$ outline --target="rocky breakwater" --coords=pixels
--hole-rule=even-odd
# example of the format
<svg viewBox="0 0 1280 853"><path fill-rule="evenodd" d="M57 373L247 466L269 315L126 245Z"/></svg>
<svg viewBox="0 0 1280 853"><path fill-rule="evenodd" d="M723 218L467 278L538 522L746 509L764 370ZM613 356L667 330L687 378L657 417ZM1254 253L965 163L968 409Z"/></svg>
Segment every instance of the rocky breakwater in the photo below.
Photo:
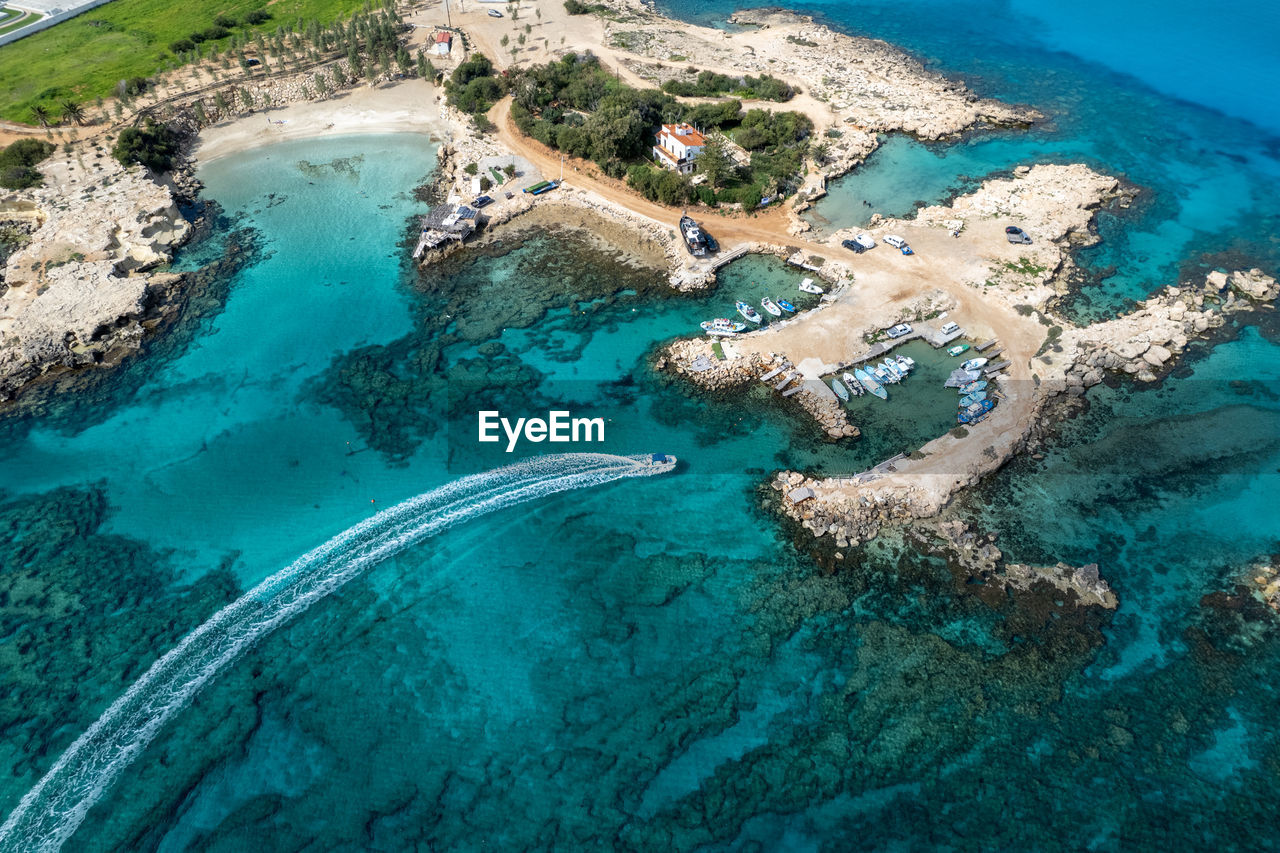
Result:
<svg viewBox="0 0 1280 853"><path fill-rule="evenodd" d="M912 526L907 534L921 546L946 558L954 571L965 580L975 579L1005 589L1032 592L1041 582L1071 596L1080 606L1095 606L1114 611L1118 604L1118 599L1106 580L1101 577L1097 563L1076 567L1060 562L1048 567L1006 562L993 534L980 535L959 519L953 519L920 523Z"/></svg>
<svg viewBox="0 0 1280 853"><path fill-rule="evenodd" d="M1230 273L1211 272L1201 286L1170 287L1145 302L1138 310L1119 318L1068 331L1040 360L1049 367L1042 385L1048 396L1064 392L1076 397L1103 380L1108 373L1127 375L1140 382L1153 382L1163 375L1192 339L1202 337L1225 322L1224 315L1272 303L1280 293L1276 280L1257 269Z"/></svg>
<svg viewBox="0 0 1280 853"><path fill-rule="evenodd" d="M705 391L724 391L743 388L766 374L779 368L786 368L770 382L780 382L787 372L794 372L787 361L775 355L751 353L737 354L731 344L721 342L719 349L725 354L723 360L715 351L717 342L705 339L689 339L673 342L660 353L655 363L656 369L670 372L692 382ZM846 411L832 393L824 395L804 386L799 392L784 400L800 405L818 424L830 439L854 438L860 435L859 429L849 422Z"/></svg>
<svg viewBox="0 0 1280 853"><path fill-rule="evenodd" d="M875 538L884 525L906 523L920 517L936 513L940 508L935 496L923 489L908 485L888 490L868 489L856 492L833 487L841 481L808 477L798 472L781 471L774 475L771 487L781 493L782 512L819 539L829 536L837 549L850 548Z"/></svg>
<svg viewBox="0 0 1280 853"><path fill-rule="evenodd" d="M189 237L191 227L178 210L171 188L154 180L141 166L126 170L113 159L78 148L71 153L60 150L40 166L46 185L7 197L5 204L34 206L39 224L27 243L8 257L0 303L0 399L12 399L24 385L46 374L90 365L112 364L139 347L151 310L180 282L181 276L152 271L171 259L173 249Z"/></svg>

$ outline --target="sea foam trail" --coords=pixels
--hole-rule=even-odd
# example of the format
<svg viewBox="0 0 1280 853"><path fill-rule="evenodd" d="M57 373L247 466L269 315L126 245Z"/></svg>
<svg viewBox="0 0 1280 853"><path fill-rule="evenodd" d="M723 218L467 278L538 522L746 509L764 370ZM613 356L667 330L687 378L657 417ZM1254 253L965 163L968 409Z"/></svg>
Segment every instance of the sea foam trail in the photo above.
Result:
<svg viewBox="0 0 1280 853"><path fill-rule="evenodd" d="M373 565L424 538L457 524L502 508L558 492L603 484L617 479L661 473L665 469L649 465L647 456L588 454L546 455L485 473L468 476L394 506L346 530L262 582L206 621L157 661L76 740L22 800L0 828L0 850L57 850L72 836L94 804L161 729L208 682L263 636Z"/></svg>

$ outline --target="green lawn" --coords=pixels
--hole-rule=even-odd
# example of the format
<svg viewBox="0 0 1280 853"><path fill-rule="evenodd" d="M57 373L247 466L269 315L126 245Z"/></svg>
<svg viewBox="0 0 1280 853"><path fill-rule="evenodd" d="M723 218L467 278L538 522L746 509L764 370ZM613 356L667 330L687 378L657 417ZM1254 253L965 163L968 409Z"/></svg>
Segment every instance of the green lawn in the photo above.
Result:
<svg viewBox="0 0 1280 853"><path fill-rule="evenodd" d="M0 118L31 123L30 106L42 102L56 115L58 101L64 97L83 102L110 95L118 80L136 76L150 76L163 67L170 43L211 25L218 14L240 17L253 9L264 8L274 17L257 28L272 32L281 24L316 18L324 25L364 8L363 0L203 0L116 0L79 16L0 48Z"/></svg>
<svg viewBox="0 0 1280 853"><path fill-rule="evenodd" d="M32 12L23 12L19 10L8 8L0 8L0 35L2 35L33 23L41 18L39 14Z"/></svg>

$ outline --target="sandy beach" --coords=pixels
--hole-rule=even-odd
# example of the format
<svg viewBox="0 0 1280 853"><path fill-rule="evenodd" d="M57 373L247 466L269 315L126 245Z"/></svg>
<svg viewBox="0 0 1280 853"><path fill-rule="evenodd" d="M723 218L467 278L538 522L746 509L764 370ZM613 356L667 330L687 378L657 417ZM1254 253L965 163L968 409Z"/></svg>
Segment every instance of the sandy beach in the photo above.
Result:
<svg viewBox="0 0 1280 853"><path fill-rule="evenodd" d="M417 132L440 135L445 132L436 98L438 90L425 80L413 79L374 87L366 86L326 100L301 102L266 110L211 126L202 131L194 155L198 162L206 162L271 143L307 138L368 133Z"/></svg>

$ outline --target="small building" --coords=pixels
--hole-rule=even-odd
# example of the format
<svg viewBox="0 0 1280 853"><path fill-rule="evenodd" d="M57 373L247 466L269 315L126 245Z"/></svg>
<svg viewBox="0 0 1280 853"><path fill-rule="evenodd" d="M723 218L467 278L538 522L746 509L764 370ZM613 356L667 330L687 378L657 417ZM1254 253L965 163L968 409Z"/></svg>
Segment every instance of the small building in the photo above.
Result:
<svg viewBox="0 0 1280 853"><path fill-rule="evenodd" d="M696 158L705 149L706 141L705 136L687 123L680 124L664 124L656 135L656 144L653 149L653 157L662 167L674 170L682 174L688 174L693 171Z"/></svg>
<svg viewBox="0 0 1280 853"><path fill-rule="evenodd" d="M449 242L464 242L476 229L479 217L479 212L469 206L453 203L448 203L431 208L422 219L420 239L413 255L416 260L426 251L435 249Z"/></svg>
<svg viewBox="0 0 1280 853"><path fill-rule="evenodd" d="M444 31L436 32L435 41L435 51L438 55L445 56L449 54L451 50L452 34Z"/></svg>

